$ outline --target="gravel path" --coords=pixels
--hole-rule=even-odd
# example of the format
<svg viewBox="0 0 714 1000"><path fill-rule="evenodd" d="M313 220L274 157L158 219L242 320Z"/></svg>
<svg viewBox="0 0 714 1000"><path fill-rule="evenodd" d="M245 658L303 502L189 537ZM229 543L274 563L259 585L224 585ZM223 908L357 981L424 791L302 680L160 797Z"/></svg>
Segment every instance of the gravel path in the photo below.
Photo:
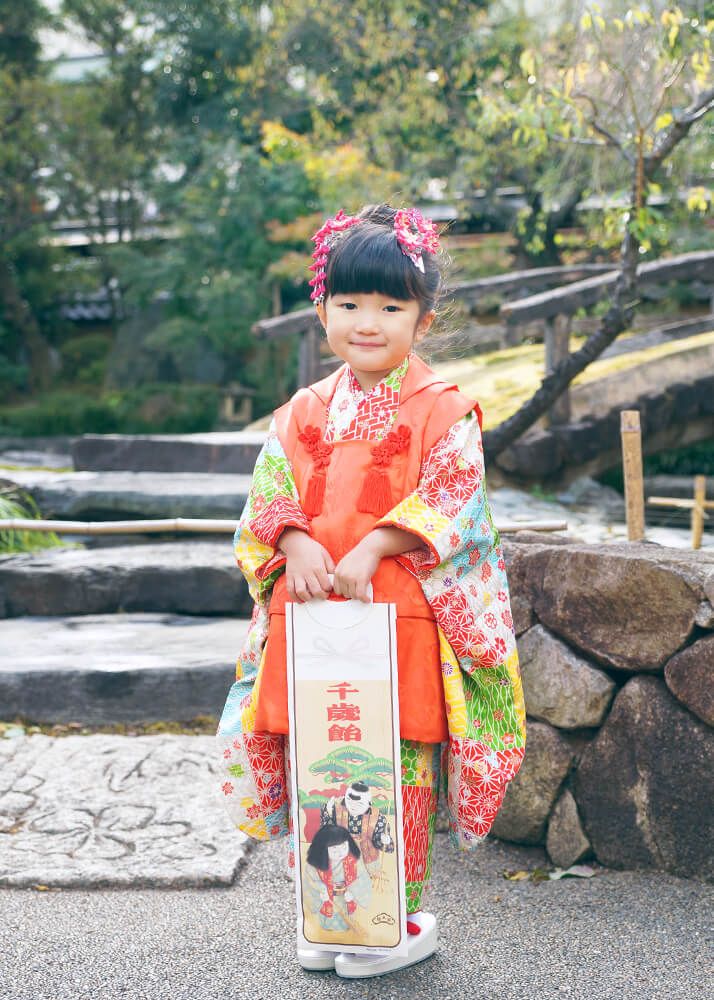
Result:
<svg viewBox="0 0 714 1000"><path fill-rule="evenodd" d="M437 955L420 965L377 981L348 982L330 973L303 973L293 957L293 888L282 870L282 846L272 845L253 850L233 887L198 890L0 890L0 996L5 1000L229 1000L258 1000L434 998L441 1000L546 1000L565 997L574 1000L680 1000L711 996L712 887L659 873L599 871L594 878L542 882L508 882L501 874L504 869L533 868L543 861L542 851L490 841L473 855L458 855L439 834L436 847L436 888L430 905L440 918L442 945Z"/></svg>

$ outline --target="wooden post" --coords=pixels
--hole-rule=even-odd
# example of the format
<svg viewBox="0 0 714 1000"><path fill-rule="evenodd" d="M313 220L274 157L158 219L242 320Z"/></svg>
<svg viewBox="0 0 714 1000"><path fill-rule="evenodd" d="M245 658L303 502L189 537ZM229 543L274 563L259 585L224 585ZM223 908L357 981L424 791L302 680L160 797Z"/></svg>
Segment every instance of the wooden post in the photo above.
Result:
<svg viewBox="0 0 714 1000"><path fill-rule="evenodd" d="M694 481L694 503L691 513L692 543L692 549L699 549L701 545L704 525L706 496L706 476L702 475L696 475Z"/></svg>
<svg viewBox="0 0 714 1000"><path fill-rule="evenodd" d="M640 416L638 410L623 410L621 414L621 433L628 540L633 541L640 541L644 539L644 495Z"/></svg>
<svg viewBox="0 0 714 1000"><path fill-rule="evenodd" d="M545 319L545 325L544 341L545 347L545 367L546 373L551 372L569 353L569 344L571 324L571 316L556 316ZM569 390L567 387L549 410L547 416L549 426L566 423L570 420L570 401Z"/></svg>
<svg viewBox="0 0 714 1000"><path fill-rule="evenodd" d="M320 353L320 328L319 321L315 319L304 332L300 340L299 351L298 377L299 387L304 387L310 385L320 377L319 363Z"/></svg>

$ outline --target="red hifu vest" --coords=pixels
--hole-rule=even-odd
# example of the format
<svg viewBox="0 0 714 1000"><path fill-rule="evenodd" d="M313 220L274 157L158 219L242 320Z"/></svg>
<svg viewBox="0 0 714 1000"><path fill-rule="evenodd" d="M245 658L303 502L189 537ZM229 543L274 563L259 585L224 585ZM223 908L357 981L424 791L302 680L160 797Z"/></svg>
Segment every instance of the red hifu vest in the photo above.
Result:
<svg viewBox="0 0 714 1000"><path fill-rule="evenodd" d="M324 447L324 432L328 407L343 367L329 377L298 393L275 413L278 436L292 467L301 505L311 519L311 535L327 549L336 563L358 543L390 509L416 489L423 458L449 427L475 408L480 418L479 406L459 392L457 387L442 381L420 358L412 357L401 388L399 411L390 436L381 443L373 441L338 441ZM437 743L448 739L437 630L433 614L418 581L392 557L383 558L372 581L375 601L396 603L399 685L400 733L403 738ZM285 619L286 585L284 573L275 583L270 604L270 622L265 661L257 697L256 731L288 733Z"/></svg>

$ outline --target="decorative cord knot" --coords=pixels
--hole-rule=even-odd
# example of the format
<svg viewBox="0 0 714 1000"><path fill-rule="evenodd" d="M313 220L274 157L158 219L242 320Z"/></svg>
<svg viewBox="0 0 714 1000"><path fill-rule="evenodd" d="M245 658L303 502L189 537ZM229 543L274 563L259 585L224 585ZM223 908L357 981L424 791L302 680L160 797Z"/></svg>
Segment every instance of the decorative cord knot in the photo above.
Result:
<svg viewBox="0 0 714 1000"><path fill-rule="evenodd" d="M367 473L357 504L358 511L382 516L390 510L393 504L390 482L386 472L395 454L407 450L411 437L411 429L406 425L401 425L394 430L390 431L380 443L370 449L373 459L372 464Z"/></svg>
<svg viewBox="0 0 714 1000"><path fill-rule="evenodd" d="M303 507L305 513L308 518L313 518L322 512L326 483L326 470L329 465L334 446L324 441L321 430L313 425L306 425L303 431L299 433L298 438L312 458L313 464L313 472L308 482Z"/></svg>

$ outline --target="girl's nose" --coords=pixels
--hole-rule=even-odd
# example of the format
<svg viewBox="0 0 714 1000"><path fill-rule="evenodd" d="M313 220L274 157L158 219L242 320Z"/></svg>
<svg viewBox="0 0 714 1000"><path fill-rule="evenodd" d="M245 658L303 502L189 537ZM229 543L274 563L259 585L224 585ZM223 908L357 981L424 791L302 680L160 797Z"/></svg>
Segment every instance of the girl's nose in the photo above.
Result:
<svg viewBox="0 0 714 1000"><path fill-rule="evenodd" d="M377 317L372 314L362 314L356 319L355 327L356 331L364 334L377 333L379 332L379 322Z"/></svg>

